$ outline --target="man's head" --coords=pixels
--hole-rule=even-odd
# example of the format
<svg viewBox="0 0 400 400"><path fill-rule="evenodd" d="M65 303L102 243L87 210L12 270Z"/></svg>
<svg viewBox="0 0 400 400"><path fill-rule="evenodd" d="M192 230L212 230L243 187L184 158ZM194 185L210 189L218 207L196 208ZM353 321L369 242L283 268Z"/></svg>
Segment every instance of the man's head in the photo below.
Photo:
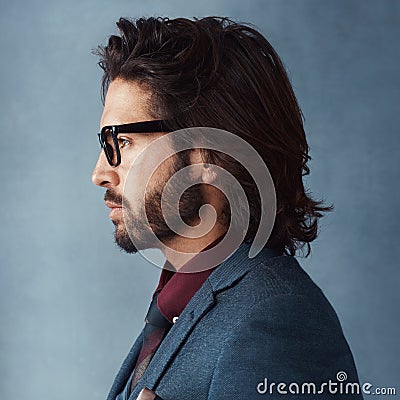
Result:
<svg viewBox="0 0 400 400"><path fill-rule="evenodd" d="M259 32L248 26L236 23L226 18L209 17L200 19L141 18L134 22L121 18L117 24L121 36L110 36L108 45L97 50L103 70L103 96L106 102L100 126L162 119L168 121L169 130L201 126L224 129L241 137L256 149L268 167L275 185L277 200L277 213L274 228L266 245L283 249L290 255L306 244L310 252L309 243L316 238L318 218L331 209L308 197L301 177L309 173L307 163L310 158L302 120L302 114L281 60L270 44ZM162 240L169 240L175 235L163 221L161 210L157 205L165 181L179 169L195 162L214 164L228 171L236 177L246 192L250 209L250 221L246 239L251 240L257 231L261 210L258 190L249 173L231 157L221 152L203 149L198 151L178 154L165 162L147 188L145 207L152 230ZM164 133L155 132L146 134L119 135L122 163L116 167L110 166L102 153L93 175L94 184L107 188L105 199L116 205L122 204L123 188L130 164L147 145ZM204 185L199 185L192 188L182 200L180 210L188 224L197 224L199 207L205 202L214 202L224 225L230 220L229 206L222 194ZM118 243L128 251L135 251L126 232L146 238L139 220L135 220L135 203L131 197L125 201L129 205L132 224L128 228L122 223L121 211L117 208L112 213ZM143 248L151 245L143 239ZM139 173L135 178L141 185Z"/></svg>
<svg viewBox="0 0 400 400"><path fill-rule="evenodd" d="M96 166L93 172L92 179L95 184L107 189L104 198L111 211L110 216L115 226L115 240L120 247L130 253L149 247L155 244L151 233L140 211L144 205L150 229L161 241L168 241L176 235L169 227L163 217L161 206L161 199L165 182L177 172L191 164L193 156L186 152L175 154L165 161L154 173L148 184L143 173L147 166L149 159L138 156L154 141L162 136L164 132L149 132L145 134L139 133L118 134L117 138L121 161L117 167L111 166L105 155L105 152L101 152ZM148 111L148 104L151 92L134 81L128 81L117 77L109 85L100 126L117 126L142 121L152 121ZM198 184L186 190L180 200L180 214L185 223L191 225L197 222L199 208L204 204L203 191ZM161 150L156 147L151 150L151 157L157 159L161 158ZM127 185L128 176L131 176L132 185ZM140 196L145 191L145 203ZM170 198L174 197L171 192Z"/></svg>

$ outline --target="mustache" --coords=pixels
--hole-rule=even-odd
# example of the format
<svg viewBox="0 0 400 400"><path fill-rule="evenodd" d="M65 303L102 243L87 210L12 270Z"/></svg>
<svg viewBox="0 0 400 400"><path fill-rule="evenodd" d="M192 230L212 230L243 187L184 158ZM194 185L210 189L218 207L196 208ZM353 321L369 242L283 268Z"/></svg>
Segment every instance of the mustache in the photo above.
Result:
<svg viewBox="0 0 400 400"><path fill-rule="evenodd" d="M107 189L104 196L104 201L108 201L122 206L123 200L123 196L118 194L111 189Z"/></svg>

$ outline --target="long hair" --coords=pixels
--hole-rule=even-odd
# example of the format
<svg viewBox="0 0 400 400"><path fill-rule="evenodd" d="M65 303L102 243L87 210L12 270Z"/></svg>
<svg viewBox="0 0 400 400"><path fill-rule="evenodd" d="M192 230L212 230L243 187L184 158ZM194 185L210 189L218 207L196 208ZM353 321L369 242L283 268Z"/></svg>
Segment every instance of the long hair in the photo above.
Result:
<svg viewBox="0 0 400 400"><path fill-rule="evenodd" d="M102 96L104 100L110 82L117 78L135 81L150 90L152 95L149 113L156 119L160 118L167 119L172 130L198 126L210 126L226 130L240 136L256 149L268 167L276 189L277 209L275 223L267 245L284 250L285 254L294 256L297 250L306 248L305 258L311 253L310 243L318 236L318 219L333 209L333 205L324 206L322 200L314 200L304 186L302 177L311 173L307 163L311 159L303 124L303 116L282 61L267 39L249 24L242 24L225 17L209 17L198 19L149 17L132 20L121 18L117 23L121 36L111 35L106 46L99 46L95 52L100 58L99 64L104 71L102 86ZM223 153L203 149L202 153L207 162L219 165L233 174L244 188L249 202L250 220L246 240L251 240L256 233L260 217L260 197L256 186L247 172L230 157Z"/></svg>

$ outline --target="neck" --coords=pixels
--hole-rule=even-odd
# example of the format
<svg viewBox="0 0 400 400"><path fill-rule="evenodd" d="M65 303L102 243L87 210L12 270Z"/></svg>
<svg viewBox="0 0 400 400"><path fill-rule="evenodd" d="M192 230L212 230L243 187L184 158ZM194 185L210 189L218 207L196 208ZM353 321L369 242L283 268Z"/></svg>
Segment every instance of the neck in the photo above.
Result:
<svg viewBox="0 0 400 400"><path fill-rule="evenodd" d="M226 232L226 228L217 222L208 233L198 238L190 238L182 236L177 236L168 242L162 250L169 263L173 265L176 270L178 270L197 254L220 237Z"/></svg>

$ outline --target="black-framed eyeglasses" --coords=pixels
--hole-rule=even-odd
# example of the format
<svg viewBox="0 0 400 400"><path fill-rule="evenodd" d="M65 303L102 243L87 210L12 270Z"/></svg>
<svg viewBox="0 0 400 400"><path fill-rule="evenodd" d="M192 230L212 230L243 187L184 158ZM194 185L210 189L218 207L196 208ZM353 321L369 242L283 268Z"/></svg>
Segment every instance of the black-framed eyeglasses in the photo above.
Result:
<svg viewBox="0 0 400 400"><path fill-rule="evenodd" d="M118 138L117 135L121 133L143 133L164 132L168 132L172 131L169 129L165 120L154 120L150 121L144 121L133 123L117 125L104 126L98 134L99 141L102 148L103 149L109 164L114 167L118 166L121 162L121 154L118 142Z"/></svg>

